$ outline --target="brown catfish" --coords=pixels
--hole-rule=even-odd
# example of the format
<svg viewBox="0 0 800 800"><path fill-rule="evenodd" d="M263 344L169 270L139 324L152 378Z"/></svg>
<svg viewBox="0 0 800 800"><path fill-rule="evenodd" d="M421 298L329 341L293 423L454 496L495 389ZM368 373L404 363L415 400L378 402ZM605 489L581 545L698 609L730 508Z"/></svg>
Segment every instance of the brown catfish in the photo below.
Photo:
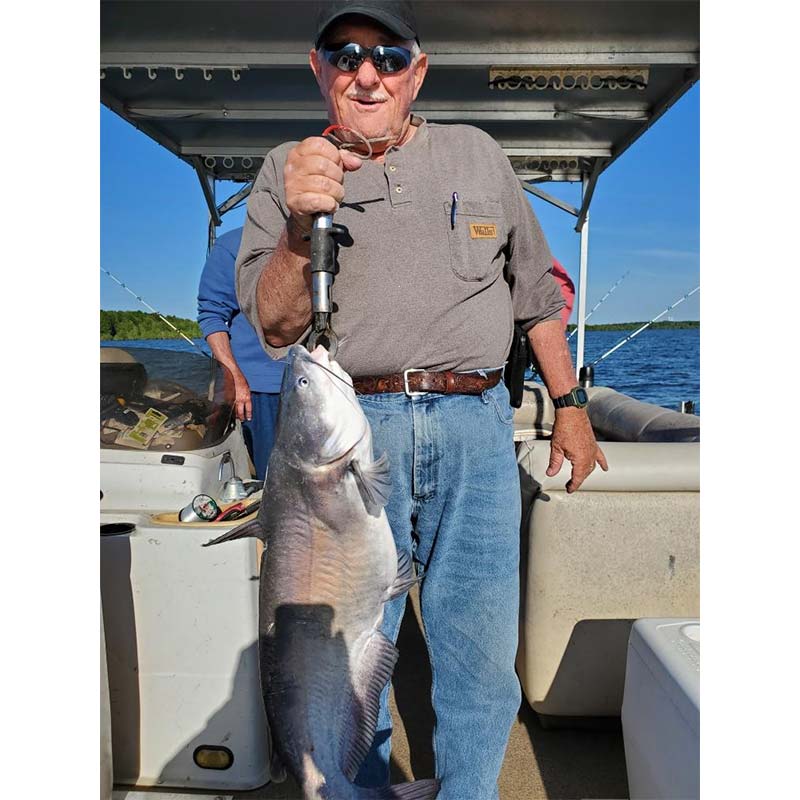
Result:
<svg viewBox="0 0 800 800"><path fill-rule="evenodd" d="M390 678L398 655L394 644L380 631L384 602L406 591L415 580L409 558L398 556L384 508L390 489L388 457L374 458L370 426L358 402L349 375L319 346L311 353L299 345L289 349L282 386L275 443L270 459L259 518L207 543L212 544L250 536L260 537L266 545L260 573L259 640L262 691L273 744L279 759L302 787L306 800L429 799L438 795L438 780L422 780L379 789L358 788L353 782L375 735L380 695Z"/></svg>

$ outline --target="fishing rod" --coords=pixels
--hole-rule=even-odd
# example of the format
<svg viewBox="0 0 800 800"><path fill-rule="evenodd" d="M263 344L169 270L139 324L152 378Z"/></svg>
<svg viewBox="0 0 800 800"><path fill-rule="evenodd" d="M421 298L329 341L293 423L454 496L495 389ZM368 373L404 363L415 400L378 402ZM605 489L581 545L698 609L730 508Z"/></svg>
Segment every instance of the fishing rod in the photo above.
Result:
<svg viewBox="0 0 800 800"><path fill-rule="evenodd" d="M614 291L629 273L631 270L627 270L616 282L590 311L584 319L584 324L591 317L594 312ZM567 341L568 341L574 336L578 329L577 325L569 335L568 334Z"/></svg>
<svg viewBox="0 0 800 800"><path fill-rule="evenodd" d="M212 358L206 353L198 345L183 333L159 312L151 306L140 296L131 290L128 286L106 269L101 267L101 271L105 273L140 302L146 308L156 315L180 336L199 351L207 358Z"/></svg>
<svg viewBox="0 0 800 800"><path fill-rule="evenodd" d="M663 311L653 319L643 325L638 329L590 364L589 366L594 366L606 358L618 349L636 336L667 313L699 290L699 284L696 288L689 292Z"/></svg>

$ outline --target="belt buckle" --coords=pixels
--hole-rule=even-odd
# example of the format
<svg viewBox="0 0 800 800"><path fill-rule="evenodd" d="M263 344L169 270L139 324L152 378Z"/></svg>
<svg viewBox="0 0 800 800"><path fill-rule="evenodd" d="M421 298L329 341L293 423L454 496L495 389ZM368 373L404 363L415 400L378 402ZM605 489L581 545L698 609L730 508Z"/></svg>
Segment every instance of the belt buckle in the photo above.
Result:
<svg viewBox="0 0 800 800"><path fill-rule="evenodd" d="M403 382L404 392L407 396L412 397L422 396L427 394L430 392L420 391L411 391L408 384L408 374L414 372L423 372L426 370L419 368L410 368L403 371Z"/></svg>

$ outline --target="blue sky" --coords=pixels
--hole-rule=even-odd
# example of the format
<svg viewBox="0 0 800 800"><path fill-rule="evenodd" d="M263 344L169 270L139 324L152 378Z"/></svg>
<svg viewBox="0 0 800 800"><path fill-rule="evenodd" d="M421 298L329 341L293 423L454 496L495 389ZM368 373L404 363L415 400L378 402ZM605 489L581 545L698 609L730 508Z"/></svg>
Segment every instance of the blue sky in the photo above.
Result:
<svg viewBox="0 0 800 800"><path fill-rule="evenodd" d="M592 316L591 323L649 320L699 284L699 122L700 94L698 84L601 176L592 202L590 219L588 311L627 270L628 276ZM208 214L198 180L190 167L104 107L100 115L101 163L101 264L162 313L194 318L196 311L196 290L205 257ZM577 282L580 237L574 232L574 217L535 197L531 200L554 254ZM101 308L145 310L134 299L105 275L100 275ZM576 206L580 204L579 184L542 184L543 190ZM672 319L699 319L699 292L671 312ZM244 223L244 207L225 215L220 233ZM238 189L235 184L219 184L218 202Z"/></svg>

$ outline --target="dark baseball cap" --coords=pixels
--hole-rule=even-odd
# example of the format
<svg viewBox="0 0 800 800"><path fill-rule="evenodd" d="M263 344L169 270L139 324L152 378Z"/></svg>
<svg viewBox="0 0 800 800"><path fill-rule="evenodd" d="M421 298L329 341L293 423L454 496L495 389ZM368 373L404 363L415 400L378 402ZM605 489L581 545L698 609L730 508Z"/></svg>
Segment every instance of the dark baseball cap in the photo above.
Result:
<svg viewBox="0 0 800 800"><path fill-rule="evenodd" d="M374 19L393 33L405 40L418 39L416 28L416 21L411 4L408 0L343 0L335 0L320 3L315 40L315 47L319 48L325 30L337 19L343 16L353 14L363 15Z"/></svg>

